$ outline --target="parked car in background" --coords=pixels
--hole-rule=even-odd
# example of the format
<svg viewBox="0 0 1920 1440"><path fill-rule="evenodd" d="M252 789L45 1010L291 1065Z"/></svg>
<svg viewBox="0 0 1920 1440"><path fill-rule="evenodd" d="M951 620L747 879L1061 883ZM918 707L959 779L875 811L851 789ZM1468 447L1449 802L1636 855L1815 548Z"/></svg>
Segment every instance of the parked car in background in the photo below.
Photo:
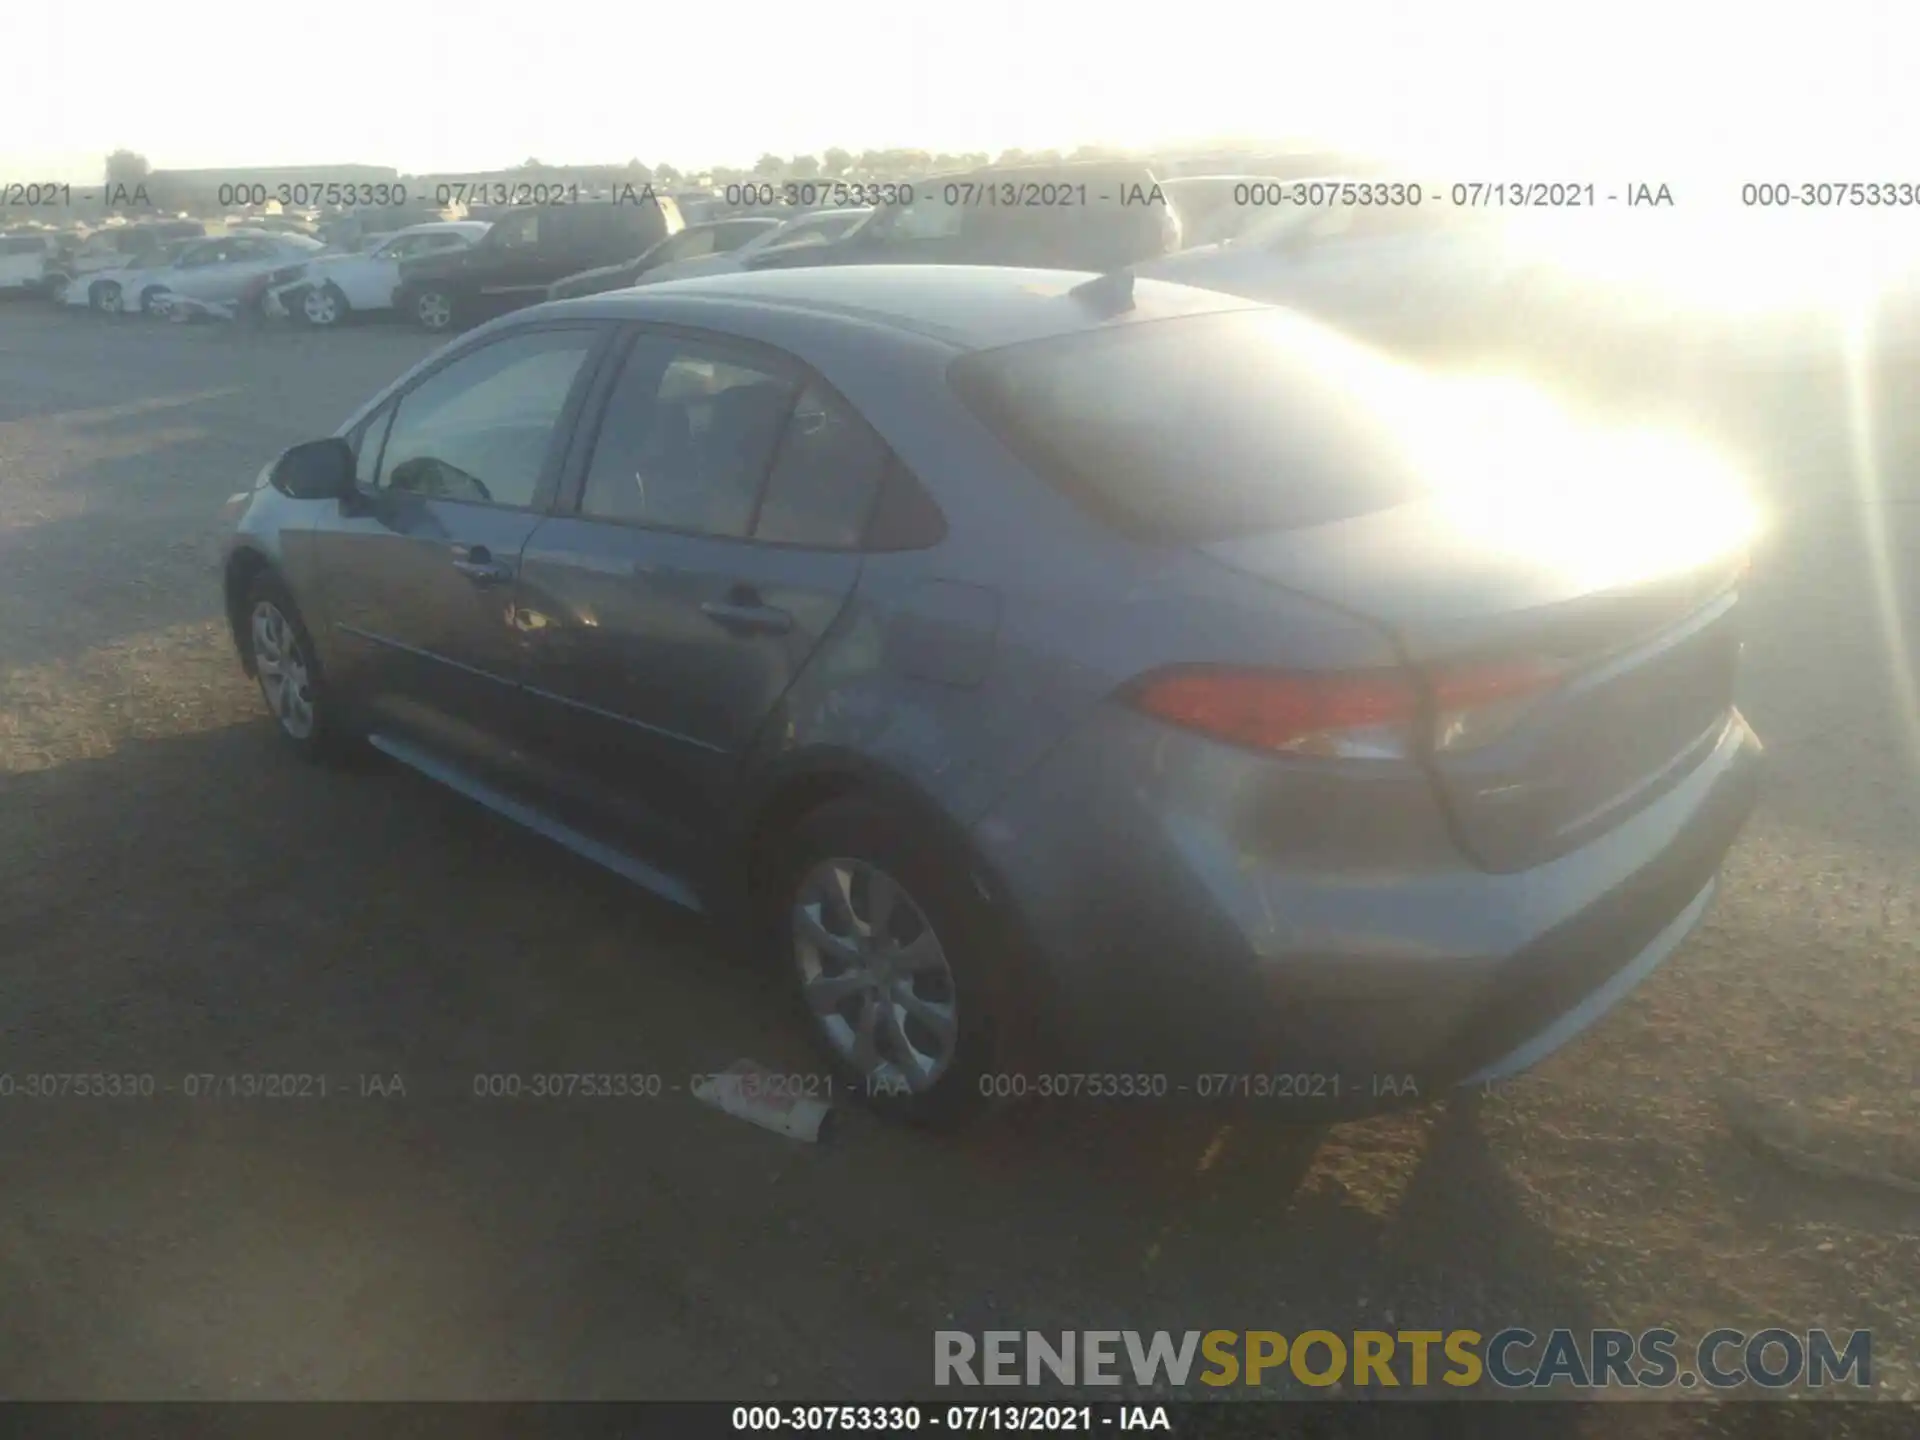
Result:
<svg viewBox="0 0 1920 1440"><path fill-rule="evenodd" d="M719 199L712 191L690 190L674 192L673 197L684 221L688 225L702 224L722 217L718 214L721 208Z"/></svg>
<svg viewBox="0 0 1920 1440"><path fill-rule="evenodd" d="M59 238L51 232L0 234L0 294L39 295L46 293L61 254Z"/></svg>
<svg viewBox="0 0 1920 1440"><path fill-rule="evenodd" d="M395 305L423 329L436 333L451 331L545 299L550 284L588 269L629 261L686 227L672 196L651 196L636 203L594 203L516 207L500 218L477 244L462 250L404 261Z"/></svg>
<svg viewBox="0 0 1920 1440"><path fill-rule="evenodd" d="M771 218L771 225L734 250L693 258L680 258L650 268L645 275L646 283L683 278L691 275L724 273L750 268L760 255L789 246L825 245L842 239L874 214L871 206L817 211L790 218Z"/></svg>
<svg viewBox="0 0 1920 1440"><path fill-rule="evenodd" d="M138 273L136 290L123 291L119 308L164 315L177 297L202 307L232 305L246 295L252 282L263 279L276 268L320 254L325 249L317 240L294 234L247 231L203 240L183 248L168 266Z"/></svg>
<svg viewBox="0 0 1920 1440"><path fill-rule="evenodd" d="M659 242L639 257L615 265L603 266L562 278L549 287L547 299L573 298L625 288L655 276L661 269L670 271L705 260L720 259L781 227L780 220L767 217L734 219L691 225Z"/></svg>
<svg viewBox="0 0 1920 1440"><path fill-rule="evenodd" d="M1038 268L842 267L704 277L539 307L450 345L372 397L330 437L286 451L245 495L224 558L224 613L287 747L312 757L370 746L686 907L734 918L789 982L796 1011L849 1091L908 1118L947 1121L980 1104L994 1074L1069 1071L1161 1078L1165 1098L1218 1073L1342 1077L1296 1098L1323 1113L1382 1102L1366 1076L1415 1076L1420 1097L1522 1071L1608 1011L1697 926L1756 795L1760 747L1734 703L1748 514L1708 453L1581 425L1504 388L1423 375L1295 314L1188 287Z"/></svg>
<svg viewBox="0 0 1920 1440"><path fill-rule="evenodd" d="M1162 188L1181 218L1183 249L1227 240L1273 213L1258 202L1282 192L1281 182L1270 176L1225 174L1182 176L1161 180Z"/></svg>
<svg viewBox="0 0 1920 1440"><path fill-rule="evenodd" d="M104 227L89 234L67 255L62 269L53 277L50 288L55 295L63 297L71 284L83 277L132 265L144 265L171 242L207 236L208 228L204 222L188 220L166 220Z"/></svg>
<svg viewBox="0 0 1920 1440"><path fill-rule="evenodd" d="M482 221L433 222L409 227L357 253L324 253L273 272L268 293L290 316L321 329L340 324L352 314L392 310L403 261L465 249L477 243L490 227Z"/></svg>
<svg viewBox="0 0 1920 1440"><path fill-rule="evenodd" d="M1169 254L1181 248L1182 235L1178 212L1165 198L1151 169L1140 163L1084 162L1047 166L991 167L912 182L912 202L886 206L835 244L781 247L759 254L746 265L751 270L823 264L960 264L1110 270Z"/></svg>
<svg viewBox="0 0 1920 1440"><path fill-rule="evenodd" d="M183 252L202 242L194 238L169 242L161 248L127 260L117 267L92 271L65 284L56 297L68 308L86 309L101 314L118 315L125 309L140 310L140 299L146 278L166 271Z"/></svg>
<svg viewBox="0 0 1920 1440"><path fill-rule="evenodd" d="M1646 401L1661 387L1681 383L1719 320L1690 308L1684 295L1634 282L1605 264L1590 266L1581 258L1623 248L1629 237L1608 231L1586 211L1528 214L1447 205L1347 205L1286 206L1235 238L1142 264L1137 273L1294 308L1409 358L1446 365L1508 370L1590 399Z"/></svg>

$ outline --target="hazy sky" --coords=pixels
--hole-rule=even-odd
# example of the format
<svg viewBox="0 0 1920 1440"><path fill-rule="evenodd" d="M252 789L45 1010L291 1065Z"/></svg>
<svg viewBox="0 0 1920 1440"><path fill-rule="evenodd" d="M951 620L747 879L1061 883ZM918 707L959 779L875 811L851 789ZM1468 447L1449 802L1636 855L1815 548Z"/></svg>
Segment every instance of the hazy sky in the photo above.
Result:
<svg viewBox="0 0 1920 1440"><path fill-rule="evenodd" d="M595 6L477 0L456 7L350 0L308 5L212 0L184 9L105 0L66 6L18 0L0 21L0 52L11 57L0 99L0 180L99 179L102 156L120 145L142 151L157 168L371 162L411 172L506 167L532 155L551 163L749 164L761 153L912 146L945 151L1151 143L1232 132L1268 136L1314 131L1372 149L1499 149L1536 179L1657 178L1700 160L1739 179L1920 180L1920 105L1911 76L1920 52L1920 2L1779 6L1639 0L1576 7L1551 0L1315 0L1311 5L980 0L938 5L886 0L725 0L721 3ZM1631 175L1588 175L1603 158Z"/></svg>

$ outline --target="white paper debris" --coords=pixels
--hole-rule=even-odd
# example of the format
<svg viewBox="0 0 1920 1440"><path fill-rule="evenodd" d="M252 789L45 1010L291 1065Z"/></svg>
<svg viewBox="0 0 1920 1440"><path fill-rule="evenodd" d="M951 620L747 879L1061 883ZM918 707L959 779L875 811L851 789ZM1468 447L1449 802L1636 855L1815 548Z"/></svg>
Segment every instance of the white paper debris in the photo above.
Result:
<svg viewBox="0 0 1920 1440"><path fill-rule="evenodd" d="M694 1097L724 1112L787 1137L811 1143L817 1140L830 1105L802 1092L804 1076L774 1074L752 1060L742 1059L716 1074L703 1077L691 1086Z"/></svg>

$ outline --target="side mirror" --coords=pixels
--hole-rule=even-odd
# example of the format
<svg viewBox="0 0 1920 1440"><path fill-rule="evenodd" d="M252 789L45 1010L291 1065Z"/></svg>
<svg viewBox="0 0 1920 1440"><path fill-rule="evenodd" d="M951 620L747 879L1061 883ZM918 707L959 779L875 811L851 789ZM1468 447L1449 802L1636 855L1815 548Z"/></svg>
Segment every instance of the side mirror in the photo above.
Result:
<svg viewBox="0 0 1920 1440"><path fill-rule="evenodd" d="M274 488L294 499L347 499L355 494L355 457L347 441L336 436L296 445L284 452L274 464L268 481Z"/></svg>

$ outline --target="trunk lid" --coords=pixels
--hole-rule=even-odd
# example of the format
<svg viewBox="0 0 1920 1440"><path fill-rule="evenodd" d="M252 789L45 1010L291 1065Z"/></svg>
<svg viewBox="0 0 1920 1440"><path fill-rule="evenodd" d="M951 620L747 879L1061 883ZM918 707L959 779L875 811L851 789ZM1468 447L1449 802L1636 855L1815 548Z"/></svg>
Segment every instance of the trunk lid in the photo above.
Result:
<svg viewBox="0 0 1920 1440"><path fill-rule="evenodd" d="M1489 871L1518 871L1568 851L1649 803L1701 759L1732 717L1739 638L1735 626L1738 585L1745 568L1744 529L1736 523L1668 513L1673 496L1543 493L1430 498L1336 523L1207 543L1200 548L1220 562L1334 604L1386 627L1427 690L1423 761L1468 856ZM1462 731L1433 705L1451 673L1513 662L1542 667L1557 677L1546 689L1512 703L1486 738L1456 743Z"/></svg>

